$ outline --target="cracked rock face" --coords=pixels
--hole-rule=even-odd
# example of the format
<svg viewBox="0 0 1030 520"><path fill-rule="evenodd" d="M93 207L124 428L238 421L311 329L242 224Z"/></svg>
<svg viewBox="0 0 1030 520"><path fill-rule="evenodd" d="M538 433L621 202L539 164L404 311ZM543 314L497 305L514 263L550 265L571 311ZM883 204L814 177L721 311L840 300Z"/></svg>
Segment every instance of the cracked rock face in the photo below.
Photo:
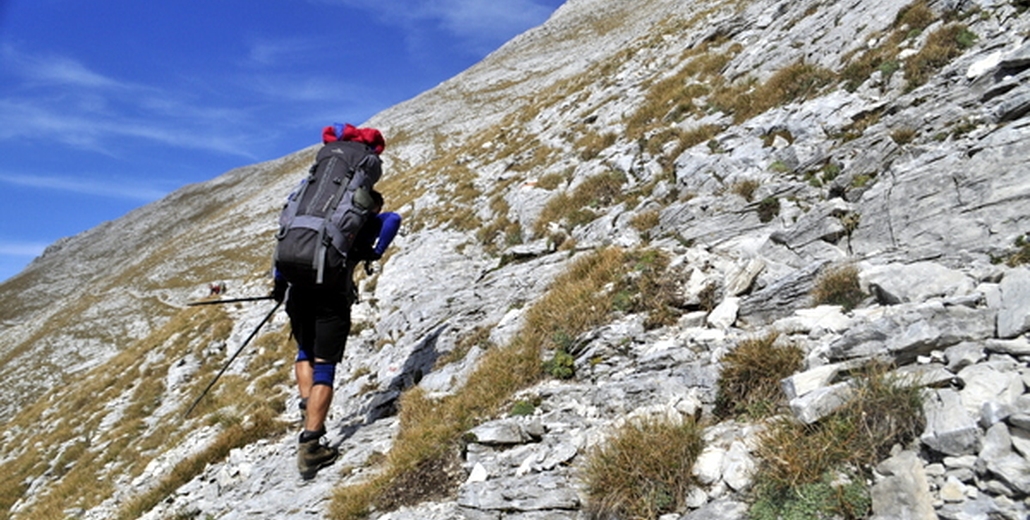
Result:
<svg viewBox="0 0 1030 520"><path fill-rule="evenodd" d="M584 460L624 421L644 417L712 417L722 358L742 340L776 332L804 350L805 367L782 382L796 419L816 423L851 396L850 375L875 358L895 362L897 376L924 385L925 431L908 446L900 446L872 472L873 515L879 518L1027 518L1030 441L1030 268L1006 264L1030 229L1030 109L1030 47L1022 40L1030 31L1028 15L1007 1L929 2L935 12L958 8L977 41L920 85L909 87L902 73L874 73L850 90L839 85L738 120L703 96L688 101L702 110L671 112L639 139L626 137L627 120L648 101L648 88L680 72L687 52L709 44L729 56L719 74L727 81L765 81L800 59L837 72L848 57L882 42L906 2L758 2L715 8L670 0L569 0L547 23L518 37L451 81L376 115L367 124L402 138L384 156L386 195L407 222L378 274L362 278L355 330L339 369L327 439L341 449L341 459L309 483L294 474L296 431L235 448L160 501L142 518L324 518L335 490L373 478L397 437L399 397L416 386L432 399L458 393L486 352L519 337L529 310L576 258L600 247L653 248L668 256L677 317L655 328L643 313L613 312L610 321L569 340L576 376L568 380L546 380L511 396L528 410L503 409L464 432L461 456L440 467L439 494L371 514L381 520L590 518L581 470ZM189 301L205 297L211 279L225 280L232 296L267 294L272 238L280 202L311 163L314 147L278 160L229 172L48 248L25 272L0 286L0 381L6 391L0 414L6 422L39 398L38 387L68 387L176 320ZM759 460L755 448L763 424L712 420L704 431L705 448L693 471L698 483L663 520L745 518ZM168 362L169 370L148 376L163 389L139 435L170 427L187 398L183 389L207 359L225 359L268 312L257 305L228 306L226 339L195 346L190 355L169 360L167 346L190 331L174 330L139 355L138 374ZM113 477L117 489L87 509L69 504L67 515L102 520L172 472L177 462L205 449L218 434L218 421L183 423L182 441L158 448L134 474ZM536 226L551 202L612 171L618 173L625 198L589 200L577 215ZM854 265L865 297L853 310L813 301L812 290L830 266ZM62 480L49 461L28 476L10 515L19 519ZM87 439L117 428L134 393L128 390L101 406L98 431L76 433ZM461 169L477 193L456 204L435 159L453 158L443 169ZM16 460L29 433L5 426L0 464ZM647 145L665 130L680 137L713 126L714 135L688 147L672 141ZM268 370L248 351L228 373L246 379ZM913 57L937 24L906 40L904 54ZM468 230L447 219L461 205L479 225ZM300 415L291 396L280 419L295 425ZM597 149L581 149L591 134L613 136ZM286 318L277 314L269 328L282 331ZM31 363L39 357L67 360L61 364ZM32 421L58 422L44 411ZM275 387L292 396L289 380ZM443 148L434 135L450 136Z"/></svg>

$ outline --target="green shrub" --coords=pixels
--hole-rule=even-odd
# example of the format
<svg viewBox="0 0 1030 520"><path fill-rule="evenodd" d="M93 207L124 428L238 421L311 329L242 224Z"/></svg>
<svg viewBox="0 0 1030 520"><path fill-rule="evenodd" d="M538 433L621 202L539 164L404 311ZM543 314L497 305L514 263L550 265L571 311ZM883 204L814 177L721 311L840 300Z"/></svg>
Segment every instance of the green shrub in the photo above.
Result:
<svg viewBox="0 0 1030 520"><path fill-rule="evenodd" d="M625 257L626 265L626 273L615 285L612 296L613 308L623 312L636 313L647 312L644 324L646 330L674 324L681 313L680 309L684 304L677 283L677 274L669 271L669 257L657 249L645 249L627 253Z"/></svg>
<svg viewBox="0 0 1030 520"><path fill-rule="evenodd" d="M780 201L775 197L768 197L759 202L757 208L757 212L761 222L766 223L770 221L774 218L779 215L780 207Z"/></svg>
<svg viewBox="0 0 1030 520"><path fill-rule="evenodd" d="M560 348L554 350L552 358L544 364L545 371L554 378L565 380L575 377L575 358L564 349Z"/></svg>
<svg viewBox="0 0 1030 520"><path fill-rule="evenodd" d="M772 493L762 494L752 505L749 511L749 519L754 520L805 520L827 518L857 519L866 518L871 511L871 497L863 482L848 478L836 483L831 474L826 474L821 481L799 486L797 490L790 490L776 494Z"/></svg>
<svg viewBox="0 0 1030 520"><path fill-rule="evenodd" d="M584 471L588 500L588 509L595 518L618 518L651 519L682 508L684 498L694 482L692 467L703 448L701 429L691 417L677 421L654 419L641 419L628 421L605 442L588 453Z"/></svg>
<svg viewBox="0 0 1030 520"><path fill-rule="evenodd" d="M512 407L510 414L513 416L526 416L531 415L534 411L536 407L532 402L524 400L520 400L515 403Z"/></svg>

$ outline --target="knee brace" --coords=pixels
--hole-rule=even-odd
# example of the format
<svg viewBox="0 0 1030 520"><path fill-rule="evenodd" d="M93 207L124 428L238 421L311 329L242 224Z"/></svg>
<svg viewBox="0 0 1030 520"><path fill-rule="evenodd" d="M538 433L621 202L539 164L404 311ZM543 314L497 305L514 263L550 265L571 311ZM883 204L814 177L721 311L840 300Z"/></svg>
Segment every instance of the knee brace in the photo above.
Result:
<svg viewBox="0 0 1030 520"><path fill-rule="evenodd" d="M334 383L336 366L335 363L323 363L317 362L314 364L313 375L313 385L326 385L332 387Z"/></svg>
<svg viewBox="0 0 1030 520"><path fill-rule="evenodd" d="M314 358L313 353L311 348L305 349L301 347L298 347L298 351L295 362L312 361Z"/></svg>

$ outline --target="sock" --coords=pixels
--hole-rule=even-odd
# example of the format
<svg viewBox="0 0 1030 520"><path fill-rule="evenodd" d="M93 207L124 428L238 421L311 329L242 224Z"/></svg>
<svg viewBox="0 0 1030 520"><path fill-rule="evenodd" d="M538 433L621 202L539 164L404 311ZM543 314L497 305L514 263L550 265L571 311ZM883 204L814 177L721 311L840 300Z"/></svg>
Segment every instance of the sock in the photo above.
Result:
<svg viewBox="0 0 1030 520"><path fill-rule="evenodd" d="M304 443L308 442L312 440L321 438L325 433L324 427L323 429L318 431L314 431L304 430L300 435L299 443Z"/></svg>

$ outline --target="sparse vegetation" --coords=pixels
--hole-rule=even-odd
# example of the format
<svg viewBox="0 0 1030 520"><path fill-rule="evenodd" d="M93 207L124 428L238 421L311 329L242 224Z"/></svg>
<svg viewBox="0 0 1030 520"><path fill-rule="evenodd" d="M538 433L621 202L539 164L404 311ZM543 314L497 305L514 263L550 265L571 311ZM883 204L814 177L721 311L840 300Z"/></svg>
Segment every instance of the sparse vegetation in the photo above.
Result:
<svg viewBox="0 0 1030 520"><path fill-rule="evenodd" d="M28 518L63 518L68 507L91 508L111 494L115 476L137 477L162 447L180 443L197 428L197 421L179 421L181 414L217 371L225 358L204 353L212 345L223 344L232 331L232 323L222 307L185 309L146 338L134 344L103 365L69 382L63 393L54 390L11 420L6 431L21 432L8 439L6 450L32 443L35 447L21 453L0 466L5 475L18 475L17 479L5 478L0 486L0 511L7 511L23 494L25 483L50 468L59 479L46 494L40 495L21 512ZM161 475L151 490L132 499L121 512L123 518L135 518L201 471L206 464L223 458L229 449L279 433L282 427L273 420L283 410L282 383L288 379L288 366L270 370L271 360L285 357L286 337L281 331L272 331L259 336L252 347L258 350L250 365L265 370L247 381L235 376L224 377L197 408L196 417L209 417L209 423L222 430L212 445L178 464L168 475ZM199 366L182 388L182 398L171 398L162 380L173 362L193 359ZM44 413L57 417L76 417L76 421L57 421L43 431L36 427ZM99 426L112 413L121 414L117 422L104 430ZM102 445L122 446L116 450L95 450ZM146 356L146 352L163 352L163 359ZM248 391L248 385L263 389L261 393Z"/></svg>
<svg viewBox="0 0 1030 520"><path fill-rule="evenodd" d="M923 431L924 421L919 387L897 380L889 374L887 365L875 363L853 379L854 394L845 406L815 424L805 425L789 417L778 418L762 436L757 452L762 461L755 479L755 501L751 511L752 517L764 519L783 518L820 518L838 515L844 518L864 518L868 515L869 499L863 483L873 465L885 458L894 444L907 445Z"/></svg>
<svg viewBox="0 0 1030 520"><path fill-rule="evenodd" d="M911 91L976 43L976 36L963 24L950 22L925 37L925 45L907 59L900 58L939 19L923 0L902 8L889 33L875 35L876 46L848 58L840 75L804 61L789 64L763 82L747 75L731 82L721 74L744 48L719 37L692 47L662 78L641 86L644 102L627 113L624 127L600 133L587 124L572 124L551 148L524 130L559 99L593 110L604 104L582 87L600 74L611 76L640 49L629 49L590 72L557 83L535 94L525 109L482 131L481 139L452 147L440 135L420 165L397 161L379 186L392 206L418 208L405 221L414 230L437 226L474 234L487 255L522 242L524 229L503 196L536 178L536 187L554 192L531 230L571 256L577 245L572 230L592 222L618 203L634 208L658 182L631 171L636 193L627 193L627 176L615 169L584 179L572 177L573 166L558 174L551 165L558 157L591 161L612 145L638 143L644 157L665 169L651 177L675 182L675 161L686 149L706 142L711 153L722 153L719 125L691 126L695 121L743 121L776 107L817 96L836 83L854 91L877 71L886 85L901 70ZM124 502L119 518L137 518L235 448L285 431L276 420L291 382L289 365L276 366L290 348L285 331L269 331L256 340L247 377L227 375L188 422L171 421L218 369L235 324L223 310L210 307L184 311L106 364L69 383L72 392L50 391L11 421L0 457L0 513L9 513L35 479L52 478L57 482L22 509L23 517L64 518L70 509L88 509L111 495L118 477L138 477L163 447L179 444L199 426L212 426L219 432L208 446L181 459L147 491ZM330 509L333 519L351 519L428 499L460 483L459 437L472 426L497 414L531 415L539 402L511 400L517 391L548 377L575 378L576 340L616 312L643 313L646 330L675 324L685 305L668 257L658 251L605 249L581 256L526 313L524 330L507 346L490 343L490 326L477 328L455 341L455 348L438 359L437 367L462 360L477 345L486 352L463 389L440 399L414 388L400 397L400 432L390 453L369 462L382 471L365 483L337 490ZM804 425L783 417L772 420L758 453L764 458L755 489L754 520L825 517L862 518L868 514L867 470L894 443L909 443L922 429L918 392L887 377L879 365L855 380L856 400L816 425ZM682 499L694 480L689 470L701 449L700 425L688 418L630 420L587 456L585 471L591 512L601 517L650 518L682 509ZM803 351L771 335L742 341L724 357L716 404L718 417L769 418L785 409L779 381L802 367ZM855 265L828 268L818 278L810 296L815 303L854 308L864 300ZM773 196L754 202L760 183L747 178L730 186L765 223L779 217L781 200ZM840 176L842 165L828 160L795 173L817 188ZM179 395L171 397L160 381L175 363L198 363ZM855 139L874 126L889 108L861 114L836 138ZM649 239L661 222L658 208L638 211L629 223ZM1030 238L1021 235L1015 242L1016 251L997 260L1015 266L1030 263ZM711 281L699 295L699 308L711 312L721 299L719 284ZM96 302L88 295L52 323L60 329ZM900 147L926 137L914 128L897 128L888 135ZM687 227L663 230L689 248L704 237ZM242 264L266 265L265 251L246 251L231 260ZM125 273L126 278L144 278L160 260L146 259ZM849 168L850 188L863 188L876 180L875 173L853 175ZM859 214L839 216L848 239L859 226ZM767 147L778 137L793 142L791 133L778 129L761 136ZM592 31L603 34L617 26L615 20L592 20ZM965 120L949 131L958 138L977 127ZM213 207L195 219L199 222L230 209ZM113 413L123 414L107 432L99 428ZM769 171L791 173L787 163L773 162ZM663 202L671 202L689 182L672 189ZM400 133L391 139L391 146L416 137ZM735 134L728 132L722 142L735 147ZM155 258L182 245L167 243ZM41 421L45 414L77 420ZM30 283L15 279L14 291ZM365 288L374 288L378 278L369 278ZM481 211L488 200L492 214Z"/></svg>
<svg viewBox="0 0 1030 520"><path fill-rule="evenodd" d="M926 28L936 21L937 17L924 0L918 0L899 10L889 33L880 39L880 44L866 51L856 59L846 59L846 65L839 75L846 89L853 92L870 77L874 71L879 71L886 82L901 66L898 61L902 43L916 37Z"/></svg>
<svg viewBox="0 0 1030 520"><path fill-rule="evenodd" d="M580 150L579 155L581 159L585 161L590 160L596 157L605 149L613 145L616 141L617 135L613 133L598 134L596 133L589 133L584 136L576 143L576 147Z"/></svg>
<svg viewBox="0 0 1030 520"><path fill-rule="evenodd" d="M598 518L616 517L621 518L650 519L681 509L687 492L694 483L691 470L703 447L701 428L691 417L677 420L651 418L643 419L630 419L601 445L592 450L588 455L583 472L589 501L588 508Z"/></svg>
<svg viewBox="0 0 1030 520"><path fill-rule="evenodd" d="M1005 263L1012 268L1020 265L1030 264L1030 240L1028 240L1027 235L1021 235L1014 240L1014 246L1018 249L1006 258Z"/></svg>
<svg viewBox="0 0 1030 520"><path fill-rule="evenodd" d="M570 194L560 193L551 198L542 211L533 228L538 236L544 235L549 223L556 222L563 222L570 229L593 221L598 215L592 210L608 207L620 201L625 195L622 187L626 180L625 175L615 170L589 177L581 183Z"/></svg>
<svg viewBox="0 0 1030 520"><path fill-rule="evenodd" d="M970 32L965 25L958 23L951 23L939 29L928 36L926 42L919 52L905 61L904 68L907 81L907 89L911 90L925 83L931 75L949 63L975 42L976 36Z"/></svg>
<svg viewBox="0 0 1030 520"><path fill-rule="evenodd" d="M509 345L488 350L462 389L453 394L438 400L428 398L419 386L403 394L400 403L400 430L379 476L364 484L341 489L336 493L331 508L331 517L339 519L362 519L371 506L397 486L404 475L409 475L449 452L461 435L483 418L495 415L515 392L539 380L544 374L540 351L559 349L561 338L573 338L599 324L607 317L611 307L611 295L602 289L617 278L624 265L623 253L616 249L604 249L582 257L573 263L567 272L556 279L545 296L528 310L524 329ZM421 501L422 495L411 494L390 504L398 506Z"/></svg>
<svg viewBox="0 0 1030 520"><path fill-rule="evenodd" d="M709 97L712 107L733 115L735 123L740 123L772 108L793 102L809 99L821 92L823 88L832 83L836 77L832 71L800 61L782 68L772 75L765 83L759 84L751 78L732 86L720 88Z"/></svg>

